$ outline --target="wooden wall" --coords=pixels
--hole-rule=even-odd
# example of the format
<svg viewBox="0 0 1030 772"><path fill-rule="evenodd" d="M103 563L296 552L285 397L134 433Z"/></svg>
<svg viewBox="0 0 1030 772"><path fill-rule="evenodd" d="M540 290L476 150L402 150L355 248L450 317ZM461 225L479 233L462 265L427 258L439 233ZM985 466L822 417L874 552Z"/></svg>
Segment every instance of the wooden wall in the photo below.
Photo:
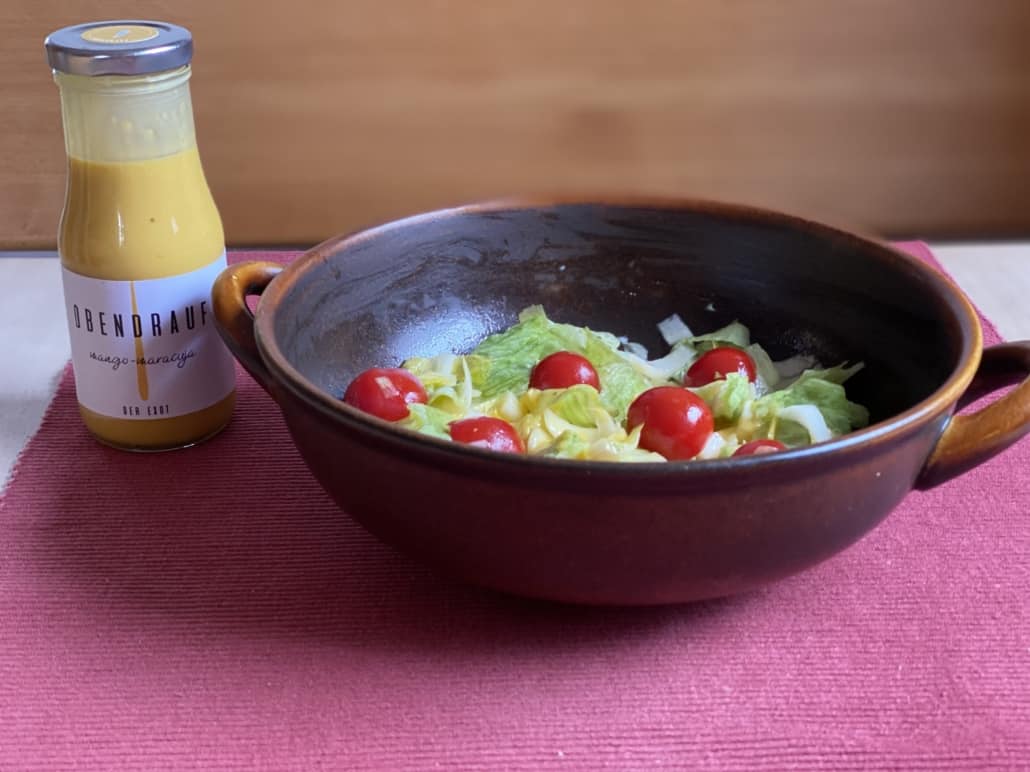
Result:
<svg viewBox="0 0 1030 772"><path fill-rule="evenodd" d="M0 84L6 108L0 118L0 248L52 246L61 202L64 169L57 94L43 57L42 38L64 24L129 15L172 20L192 28L196 41L194 99L202 156L232 244L311 243L338 232L424 209L510 193L622 191L744 200L887 234L994 236L1030 233L1030 2L1024 0L308 0L277 4L266 0L76 0L3 0L0 27L6 34Z"/></svg>

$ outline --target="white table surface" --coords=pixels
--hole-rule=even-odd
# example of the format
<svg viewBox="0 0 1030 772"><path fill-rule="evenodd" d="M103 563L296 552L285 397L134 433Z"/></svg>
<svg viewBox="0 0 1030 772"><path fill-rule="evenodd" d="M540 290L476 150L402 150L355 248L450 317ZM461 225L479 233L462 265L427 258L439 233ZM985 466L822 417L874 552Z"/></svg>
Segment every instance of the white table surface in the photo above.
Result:
<svg viewBox="0 0 1030 772"><path fill-rule="evenodd" d="M0 488L5 484L18 454L38 427L69 356L68 341L63 305L59 265L53 253L0 253L0 285L3 289L3 312L0 316L0 338L3 348L3 364L0 368ZM1030 339L1030 243L968 244L931 245L940 261L1006 339Z"/></svg>

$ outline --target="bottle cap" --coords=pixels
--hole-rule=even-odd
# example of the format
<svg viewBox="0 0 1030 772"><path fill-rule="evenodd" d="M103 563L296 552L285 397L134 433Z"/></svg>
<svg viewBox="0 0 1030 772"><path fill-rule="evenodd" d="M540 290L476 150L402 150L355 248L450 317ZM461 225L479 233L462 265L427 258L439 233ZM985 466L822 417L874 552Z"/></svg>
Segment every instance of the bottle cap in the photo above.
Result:
<svg viewBox="0 0 1030 772"><path fill-rule="evenodd" d="M105 75L141 75L177 69L186 65L191 61L193 49L192 37L189 31L181 26L159 21L124 20L94 22L62 28L50 34L45 41L48 62L53 70L76 75L92 76Z"/></svg>

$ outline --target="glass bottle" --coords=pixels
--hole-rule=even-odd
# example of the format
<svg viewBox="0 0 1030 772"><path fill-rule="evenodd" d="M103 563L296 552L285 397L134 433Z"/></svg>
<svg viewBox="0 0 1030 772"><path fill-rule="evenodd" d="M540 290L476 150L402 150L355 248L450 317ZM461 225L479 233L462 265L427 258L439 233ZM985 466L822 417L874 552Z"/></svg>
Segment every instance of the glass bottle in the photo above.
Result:
<svg viewBox="0 0 1030 772"><path fill-rule="evenodd" d="M223 227L205 178L196 143L189 86L192 39L187 29L162 22L112 21L66 27L50 35L44 43L60 94L68 168L67 188L58 239L77 396L84 424L101 443L129 450L164 450L192 445L217 433L230 419L235 402L234 365L214 327L209 294L214 280L226 264Z"/></svg>

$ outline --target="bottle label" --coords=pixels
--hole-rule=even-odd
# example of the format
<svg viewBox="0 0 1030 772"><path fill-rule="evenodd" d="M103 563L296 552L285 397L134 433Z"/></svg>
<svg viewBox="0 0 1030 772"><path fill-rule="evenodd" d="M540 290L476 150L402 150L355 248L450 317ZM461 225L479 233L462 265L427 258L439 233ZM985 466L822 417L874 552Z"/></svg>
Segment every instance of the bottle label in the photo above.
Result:
<svg viewBox="0 0 1030 772"><path fill-rule="evenodd" d="M88 277L63 269L63 281L78 402L95 413L116 418L146 420L177 417L204 409L227 397L234 387L235 374L233 361L215 329L211 299L212 284L227 264L224 251L218 259L196 271L171 277L132 281L111 281Z"/></svg>

